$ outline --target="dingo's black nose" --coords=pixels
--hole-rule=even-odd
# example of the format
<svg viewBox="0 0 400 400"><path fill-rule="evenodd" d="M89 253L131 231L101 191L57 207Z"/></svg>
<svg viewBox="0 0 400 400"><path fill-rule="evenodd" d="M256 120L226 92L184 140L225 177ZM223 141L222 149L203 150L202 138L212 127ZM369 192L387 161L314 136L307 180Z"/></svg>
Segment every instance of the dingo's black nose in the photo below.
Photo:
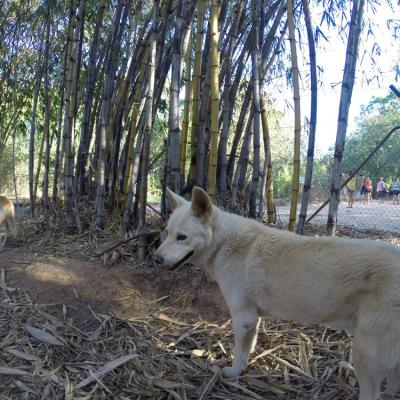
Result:
<svg viewBox="0 0 400 400"><path fill-rule="evenodd" d="M162 256L155 254L154 254L153 258L155 262L159 264L163 264L163 260L164 261Z"/></svg>

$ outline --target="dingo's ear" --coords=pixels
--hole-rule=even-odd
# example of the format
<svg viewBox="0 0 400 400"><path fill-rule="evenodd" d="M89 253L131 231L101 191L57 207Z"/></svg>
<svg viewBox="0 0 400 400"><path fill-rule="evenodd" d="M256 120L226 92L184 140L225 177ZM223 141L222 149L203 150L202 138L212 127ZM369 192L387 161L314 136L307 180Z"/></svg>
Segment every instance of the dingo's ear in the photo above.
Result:
<svg viewBox="0 0 400 400"><path fill-rule="evenodd" d="M196 217L200 217L207 218L210 214L212 210L212 203L210 198L206 192L202 188L194 186L192 193L192 199L191 208L193 213Z"/></svg>
<svg viewBox="0 0 400 400"><path fill-rule="evenodd" d="M178 195L172 191L168 188L166 188L166 192L169 199L172 210L174 210L187 202L184 198Z"/></svg>

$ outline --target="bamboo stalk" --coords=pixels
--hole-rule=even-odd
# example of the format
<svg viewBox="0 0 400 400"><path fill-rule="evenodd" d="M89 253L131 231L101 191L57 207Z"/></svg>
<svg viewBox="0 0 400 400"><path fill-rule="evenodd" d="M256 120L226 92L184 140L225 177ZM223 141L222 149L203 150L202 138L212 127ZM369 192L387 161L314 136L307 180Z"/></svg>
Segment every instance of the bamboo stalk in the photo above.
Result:
<svg viewBox="0 0 400 400"><path fill-rule="evenodd" d="M42 62L42 51L44 40L44 33L43 33L40 44L38 62L37 60L35 83L34 94L32 108L31 128L30 132L29 155L29 186L30 200L31 216L34 217L35 215L35 202L36 200L34 194L34 150L36 127L37 108L39 93L42 77L43 69L41 64ZM0 151L1 156L2 151Z"/></svg>
<svg viewBox="0 0 400 400"><path fill-rule="evenodd" d="M140 70L138 78L135 89L132 111L129 132L128 154L127 157L127 165L125 169L123 189L124 194L128 193L130 185L133 165L134 144L137 134L137 123L141 102L141 95L143 84L146 67L146 63L148 56L148 51L146 51L142 58Z"/></svg>
<svg viewBox="0 0 400 400"><path fill-rule="evenodd" d="M49 59L50 45L50 31L51 27L50 14L49 12L46 17L47 21L46 28L46 40L44 62L44 84L45 116L45 120L43 136L45 139L46 148L45 153L44 174L43 181L43 195L44 209L45 217L48 224L49 216L49 195L48 191L49 181L50 153L50 106L49 83L48 63Z"/></svg>
<svg viewBox="0 0 400 400"><path fill-rule="evenodd" d="M96 205L96 227L103 228L105 221L105 206L106 184L106 159L109 152L109 142L107 139L108 134L109 118L112 90L112 82L115 71L116 64L114 61L116 50L116 44L118 33L118 28L121 21L122 10L125 4L124 0L119 0L111 30L112 38L107 61L106 64L101 111L101 120L100 133L98 141L99 146L98 177L97 182Z"/></svg>
<svg viewBox="0 0 400 400"><path fill-rule="evenodd" d="M342 160L345 146L345 142L347 130L347 124L355 76L359 41L361 30L363 11L365 0L358 0L353 2L353 6L351 18L349 35L347 44L345 64L342 83L338 117L337 131L334 156L334 163L332 173L330 196L327 224L328 234L334 235L336 229L337 213L339 202L342 166Z"/></svg>
<svg viewBox="0 0 400 400"><path fill-rule="evenodd" d="M218 148L218 165L219 181L218 185L219 189L219 198L222 205L226 206L227 175L227 148L229 131L231 124L231 112L233 109L234 102L231 101L231 93L232 87L231 83L232 57L235 44L236 45L239 26L243 12L243 1L239 0L235 7L236 11L235 18L232 28L232 33L225 59L225 70L226 68L223 101L223 116L221 136Z"/></svg>
<svg viewBox="0 0 400 400"><path fill-rule="evenodd" d="M260 62L259 33L260 18L261 8L261 4L259 0L252 0L252 12L253 32L252 51L252 70L253 92L253 165L252 180L250 185L249 200L249 217L256 218L257 188L258 188L260 164L260 142L261 120L260 89Z"/></svg>
<svg viewBox="0 0 400 400"><path fill-rule="evenodd" d="M198 0L197 5L197 28L195 42L196 40L195 49L195 55L193 76L192 83L193 87L192 102L192 114L191 137L191 162L189 171L188 184L189 186L193 185L196 179L198 166L196 160L197 148L196 135L199 125L200 86L202 62L202 52L204 32L203 30L205 7L206 9L206 0Z"/></svg>
<svg viewBox="0 0 400 400"><path fill-rule="evenodd" d="M138 233L140 234L138 242L138 257L140 261L144 261L147 253L147 242L146 238L143 234L146 230L146 223L145 219L146 215L147 193L148 171L150 151L151 136L153 117L153 101L155 78L155 73L157 33L157 24L158 18L159 0L154 0L153 7L153 23L152 36L150 44L150 53L148 69L149 73L149 84L146 98L145 111L145 121L143 145L142 153L141 178L139 193L139 218Z"/></svg>
<svg viewBox="0 0 400 400"><path fill-rule="evenodd" d="M37 195L37 190L39 185L39 181L43 159L43 153L45 140L46 136L45 132L42 132L42 136L41 136L39 149L37 161L36 172L35 176L34 185L33 197L36 201Z"/></svg>
<svg viewBox="0 0 400 400"><path fill-rule="evenodd" d="M317 117L317 101L318 85L315 42L314 39L314 34L308 2L308 0L302 0L308 40L309 48L311 87L311 100L310 123L306 168L305 178L303 188L302 200L299 218L297 230L297 234L303 234L304 228L311 191L313 171L314 152Z"/></svg>
<svg viewBox="0 0 400 400"><path fill-rule="evenodd" d="M65 140L65 162L64 167L65 209L67 222L72 225L73 223L73 209L74 205L73 184L74 159L75 155L74 136L77 109L78 83L79 65L78 60L80 48L79 42L85 7L85 0L81 0L75 3L78 8L74 23L73 22L71 49L69 62L70 66L69 74L70 84L68 100L68 105L65 110L65 124L64 128Z"/></svg>
<svg viewBox="0 0 400 400"><path fill-rule="evenodd" d="M297 205L299 190L300 157L301 120L300 105L299 73L297 55L293 9L293 0L288 0L287 5L288 25L292 67L293 91L295 121L294 136L294 145L293 166L290 211L288 230L294 231L297 213Z"/></svg>
<svg viewBox="0 0 400 400"><path fill-rule="evenodd" d="M217 157L218 143L218 129L219 101L219 52L218 47L219 35L218 18L220 7L220 0L212 0L210 21L211 27L211 82L210 80L211 86L210 93L211 107L210 140L210 147L208 163L207 180L207 190L210 196L214 197L216 193Z"/></svg>
<svg viewBox="0 0 400 400"><path fill-rule="evenodd" d="M270 225L275 222L275 211L273 195L272 167L271 146L270 136L269 131L267 109L267 101L263 93L261 96L261 117L264 147L266 170L266 172L264 167L264 180L262 194L263 198L265 196L267 208L267 221ZM263 215L262 204L260 204L259 219L262 220Z"/></svg>
<svg viewBox="0 0 400 400"><path fill-rule="evenodd" d="M193 39L191 34L191 38L187 49L186 56L186 61L185 80L186 82L185 91L184 108L182 126L181 140L180 153L180 170L181 184L182 188L185 180L185 172L187 161L187 146L188 142L189 120L190 110L191 106L192 84L191 80L192 48L192 43Z"/></svg>

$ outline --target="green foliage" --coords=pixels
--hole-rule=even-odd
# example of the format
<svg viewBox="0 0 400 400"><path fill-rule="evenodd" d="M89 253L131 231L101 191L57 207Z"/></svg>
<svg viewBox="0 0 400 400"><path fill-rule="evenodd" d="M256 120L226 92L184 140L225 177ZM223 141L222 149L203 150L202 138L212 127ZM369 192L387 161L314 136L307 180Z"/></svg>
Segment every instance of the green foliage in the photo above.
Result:
<svg viewBox="0 0 400 400"><path fill-rule="evenodd" d="M375 98L366 106L362 108L358 121L358 126L356 131L348 137L345 150L344 161L344 170L355 169L381 140L387 132L395 126L400 124L400 100L392 94L387 96ZM400 132L396 132L391 137L366 165L363 169L369 173L375 184L381 175L386 180L396 176L400 175L399 153L400 145Z"/></svg>
<svg viewBox="0 0 400 400"><path fill-rule="evenodd" d="M19 193L27 193L28 189L28 171L27 167L28 159L28 142L27 138L21 135L17 137L15 149L15 171L18 190ZM0 193L12 196L14 195L13 176L13 163L12 144L10 139L10 144L6 146L0 164Z"/></svg>
<svg viewBox="0 0 400 400"><path fill-rule="evenodd" d="M293 130L281 128L283 119L283 115L273 109L269 108L268 114L271 145L271 152L273 172L274 197L279 198L285 198L289 197L291 186L291 175L293 167Z"/></svg>
<svg viewBox="0 0 400 400"><path fill-rule="evenodd" d="M166 107L163 111L159 111L154 121L152 136L152 142L150 160L151 170L149 171L148 182L149 193L148 193L150 201L160 201L162 190L162 184L164 172L165 158L165 146L164 142L168 131L168 110ZM164 153L160 158L160 153L164 151Z"/></svg>
<svg viewBox="0 0 400 400"><path fill-rule="evenodd" d="M314 158L313 171L312 192L311 192L314 199L325 200L329 193L330 178L333 159L331 154L316 155Z"/></svg>

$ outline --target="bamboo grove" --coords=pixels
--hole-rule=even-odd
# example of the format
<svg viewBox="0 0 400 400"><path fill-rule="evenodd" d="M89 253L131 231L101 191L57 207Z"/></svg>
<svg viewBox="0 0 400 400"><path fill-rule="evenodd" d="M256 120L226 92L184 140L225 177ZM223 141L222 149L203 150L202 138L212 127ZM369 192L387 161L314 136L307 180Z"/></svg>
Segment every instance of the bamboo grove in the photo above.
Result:
<svg viewBox="0 0 400 400"><path fill-rule="evenodd" d="M169 212L165 199L165 186L187 197L194 185L202 186L223 207L260 219L265 215L268 223L274 222L272 144L269 132L269 85L277 76L288 73L293 86L295 118L290 230L294 230L298 198L301 124L300 113L297 32L306 27L312 92L312 108L306 182L300 219L304 225L312 172L312 163L316 118L316 55L310 6L306 0L210 0L106 0L26 1L2 2L0 19L1 51L5 56L1 62L0 100L1 114L0 158L6 142L23 130L29 137L29 192L32 216L37 204L42 204L46 221L52 218L51 208L62 207L66 224L78 231L83 231L82 217L87 203L94 205L93 224L99 229L104 228L111 210L120 210L121 226L127 231L135 229L145 233L149 173L156 164L162 163L161 213ZM154 133L163 115L167 121L163 141L154 142ZM350 9L353 2L330 1L326 3L329 10ZM144 239L140 249L141 258L147 253ZM39 199L38 187L43 188Z"/></svg>

